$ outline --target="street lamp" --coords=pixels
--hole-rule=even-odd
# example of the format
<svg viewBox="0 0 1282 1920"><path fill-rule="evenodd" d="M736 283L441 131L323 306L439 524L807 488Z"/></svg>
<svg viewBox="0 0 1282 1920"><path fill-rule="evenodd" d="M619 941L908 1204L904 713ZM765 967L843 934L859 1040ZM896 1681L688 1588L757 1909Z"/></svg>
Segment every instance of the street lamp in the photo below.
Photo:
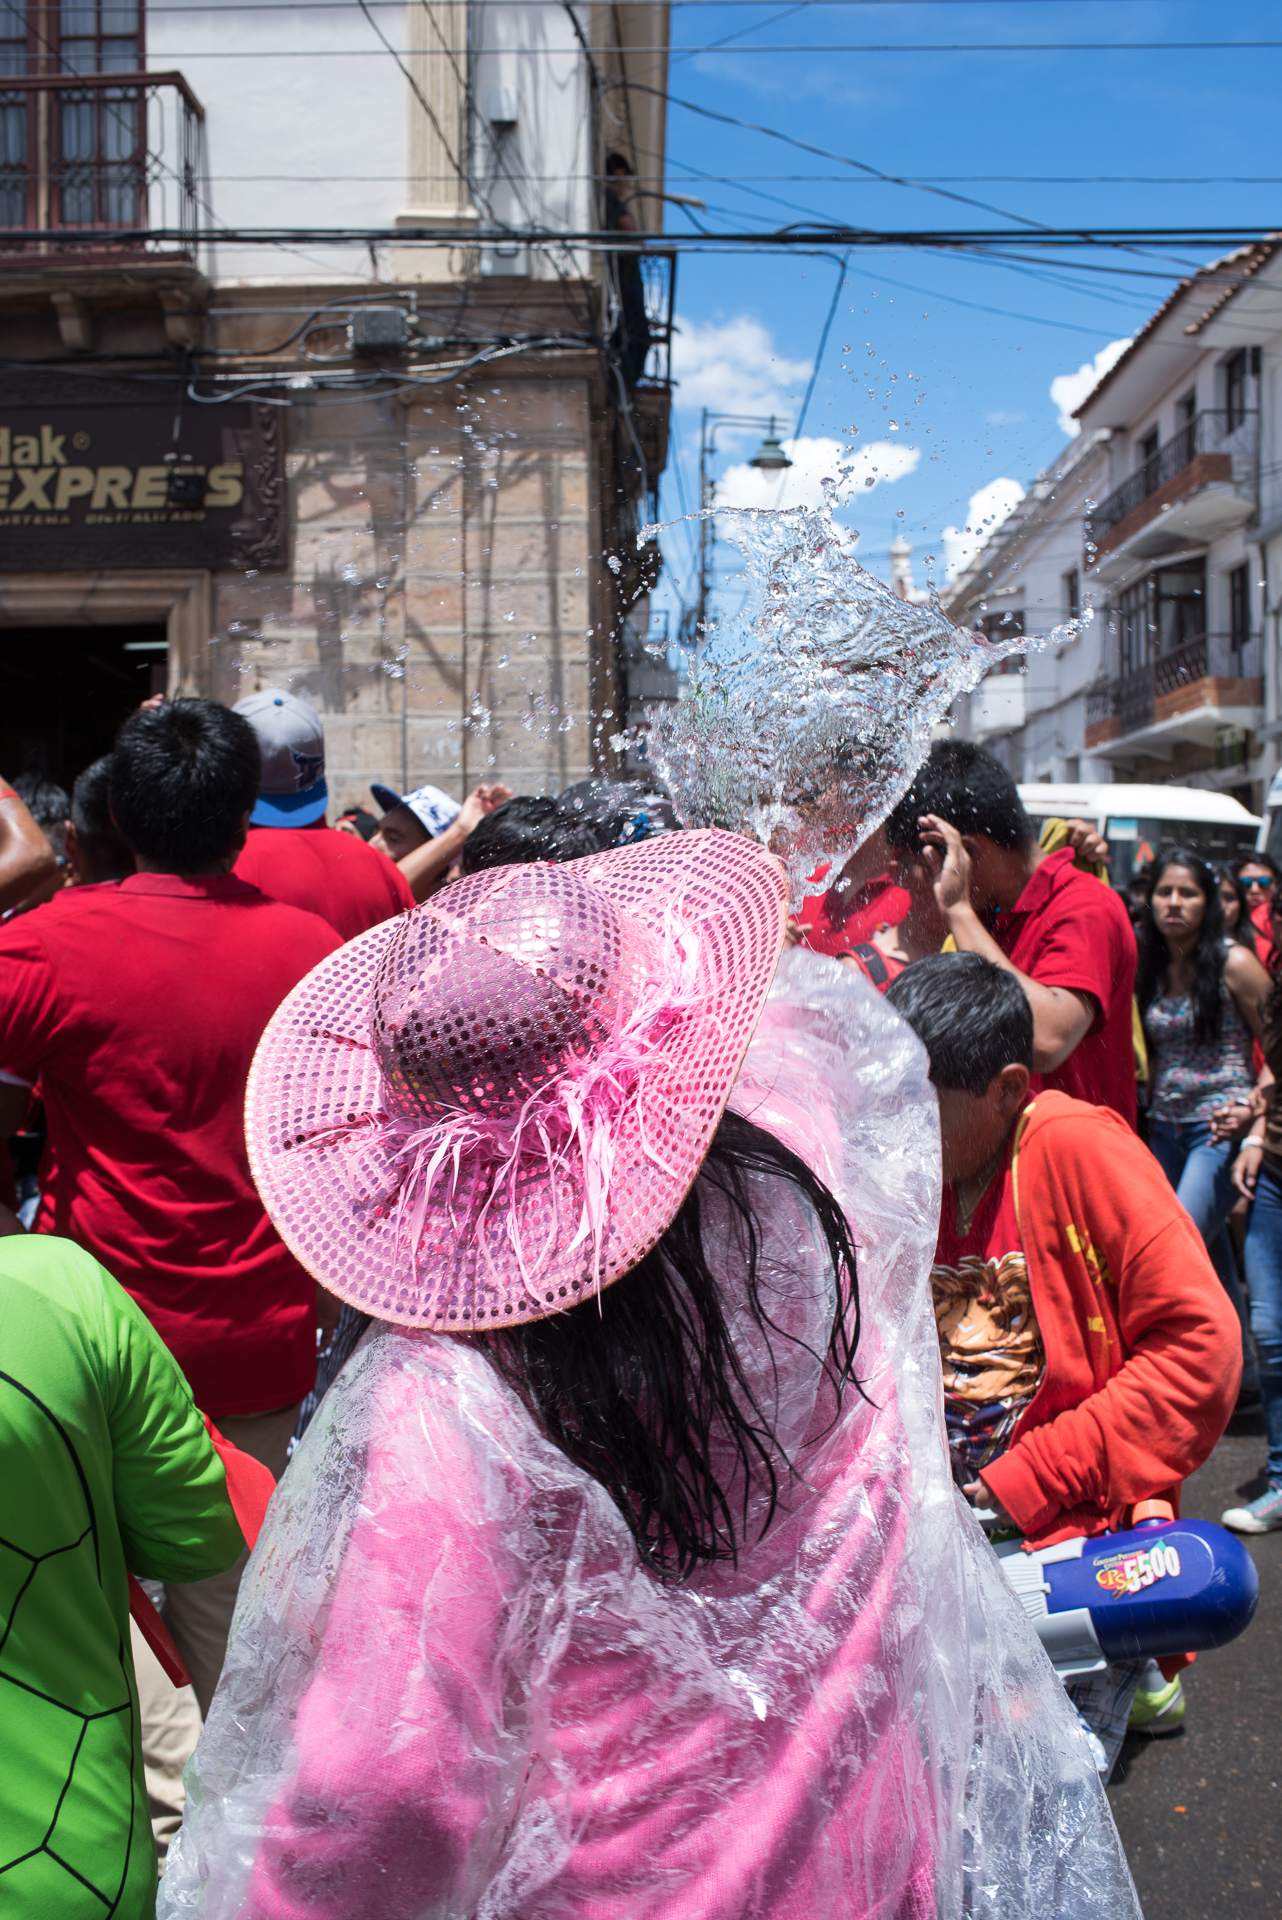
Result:
<svg viewBox="0 0 1282 1920"><path fill-rule="evenodd" d="M699 589L695 628L696 634L705 628L711 551L715 542L715 533L707 511L715 502L715 484L709 473L709 465L715 453L716 434L719 427L764 429L762 444L747 463L755 469L767 473L782 472L794 464L785 453L778 437L778 424L774 415L767 418L713 412L704 408L701 417L700 456L700 503L704 512L700 522Z"/></svg>

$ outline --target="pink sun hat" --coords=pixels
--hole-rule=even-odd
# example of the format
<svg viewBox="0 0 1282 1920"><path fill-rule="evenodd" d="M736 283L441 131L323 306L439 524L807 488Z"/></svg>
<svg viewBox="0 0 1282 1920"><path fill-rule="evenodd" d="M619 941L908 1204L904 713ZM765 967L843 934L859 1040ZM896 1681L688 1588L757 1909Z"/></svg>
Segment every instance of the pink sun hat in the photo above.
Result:
<svg viewBox="0 0 1282 1920"><path fill-rule="evenodd" d="M457 1332L517 1324L567 1309L632 1269L671 1223L694 1179L716 1130L776 968L786 923L787 887L780 863L747 838L712 830L666 835L571 862L487 869L453 883L410 912L372 929L324 960L290 993L263 1034L247 1084L246 1131L252 1172L271 1221L304 1267L340 1299L389 1322Z"/></svg>

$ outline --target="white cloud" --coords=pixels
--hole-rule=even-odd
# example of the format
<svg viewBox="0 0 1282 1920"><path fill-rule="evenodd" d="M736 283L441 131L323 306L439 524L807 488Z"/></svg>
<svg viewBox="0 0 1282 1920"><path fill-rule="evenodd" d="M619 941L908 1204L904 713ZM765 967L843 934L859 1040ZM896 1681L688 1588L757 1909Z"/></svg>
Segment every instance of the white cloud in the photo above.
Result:
<svg viewBox="0 0 1282 1920"><path fill-rule="evenodd" d="M1076 372L1059 375L1050 383L1049 396L1058 409L1058 423L1061 431L1070 437L1077 437L1080 431L1079 423L1071 417L1074 410L1081 405L1100 380L1114 365L1131 344L1131 339L1127 338L1113 341L1097 353L1093 361L1083 363Z"/></svg>
<svg viewBox="0 0 1282 1920"><path fill-rule="evenodd" d="M803 436L800 440L784 440L783 447L795 465L783 473L761 472L745 462L732 467L716 481L717 506L756 508L818 506L822 500L822 479L829 476L838 482L839 498L852 501L863 495L865 488L898 480L918 467L920 449L883 440L853 450L835 438Z"/></svg>
<svg viewBox="0 0 1282 1920"><path fill-rule="evenodd" d="M772 334L753 317L741 314L727 321L702 324L684 319L673 341L673 374L678 383L678 403L683 409L706 408L713 411L757 415L775 414L783 426L795 416L795 398L803 392L811 374L811 362L792 360L775 353ZM723 445L730 436L724 428L719 436Z"/></svg>
<svg viewBox="0 0 1282 1920"><path fill-rule="evenodd" d="M962 572L996 527L1000 525L1023 498L1025 491L1017 480L999 476L972 495L969 501L964 528L945 527L942 536L946 559L946 579L952 581Z"/></svg>

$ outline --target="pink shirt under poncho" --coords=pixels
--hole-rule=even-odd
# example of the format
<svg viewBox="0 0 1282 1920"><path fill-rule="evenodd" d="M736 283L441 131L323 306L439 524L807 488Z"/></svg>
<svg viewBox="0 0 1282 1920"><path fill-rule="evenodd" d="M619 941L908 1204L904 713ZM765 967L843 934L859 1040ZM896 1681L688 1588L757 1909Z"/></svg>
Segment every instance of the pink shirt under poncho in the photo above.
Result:
<svg viewBox="0 0 1282 1920"><path fill-rule="evenodd" d="M914 1920L940 1915L1139 1918L1133 1890L1088 1749L1046 1658L949 1480L939 1407L939 1361L926 1281L938 1212L938 1129L919 1045L866 985L829 960L787 956L732 1103L803 1152L848 1208L860 1250L861 1382L838 1407L821 1364L833 1305L823 1246L790 1189L763 1179L755 1198L769 1229L762 1259L772 1314L796 1338L773 1340L773 1359L738 1321L744 1365L775 1402L777 1434L797 1468L764 1540L753 1527L740 1561L674 1587L646 1573L610 1497L548 1441L481 1352L464 1340L387 1328L373 1331L328 1397L278 1493L246 1578L223 1680L196 1756L185 1825L163 1881L158 1914L273 1920L827 1920L827 1916ZM732 1309L738 1250L712 1220Z"/></svg>

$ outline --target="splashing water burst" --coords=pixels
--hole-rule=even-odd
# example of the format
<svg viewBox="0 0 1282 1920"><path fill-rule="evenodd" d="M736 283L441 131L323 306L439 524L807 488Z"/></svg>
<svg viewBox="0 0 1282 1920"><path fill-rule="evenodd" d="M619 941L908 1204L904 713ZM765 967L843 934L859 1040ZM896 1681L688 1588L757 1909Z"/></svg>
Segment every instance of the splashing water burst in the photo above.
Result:
<svg viewBox="0 0 1282 1920"><path fill-rule="evenodd" d="M650 760L670 788L677 810L691 826L716 825L755 837L784 860L795 905L817 860L843 859L875 829L902 796L929 750L932 728L945 718L957 694L971 690L999 660L1030 645L1027 637L993 638L954 627L937 608L906 603L857 563L852 532L832 519L837 488L826 480L820 509L709 509L720 530L744 555L749 593L743 612L710 635L698 654L687 698L648 710ZM1052 641L1075 637L1076 626L1054 629ZM661 530L646 527L641 542Z"/></svg>

